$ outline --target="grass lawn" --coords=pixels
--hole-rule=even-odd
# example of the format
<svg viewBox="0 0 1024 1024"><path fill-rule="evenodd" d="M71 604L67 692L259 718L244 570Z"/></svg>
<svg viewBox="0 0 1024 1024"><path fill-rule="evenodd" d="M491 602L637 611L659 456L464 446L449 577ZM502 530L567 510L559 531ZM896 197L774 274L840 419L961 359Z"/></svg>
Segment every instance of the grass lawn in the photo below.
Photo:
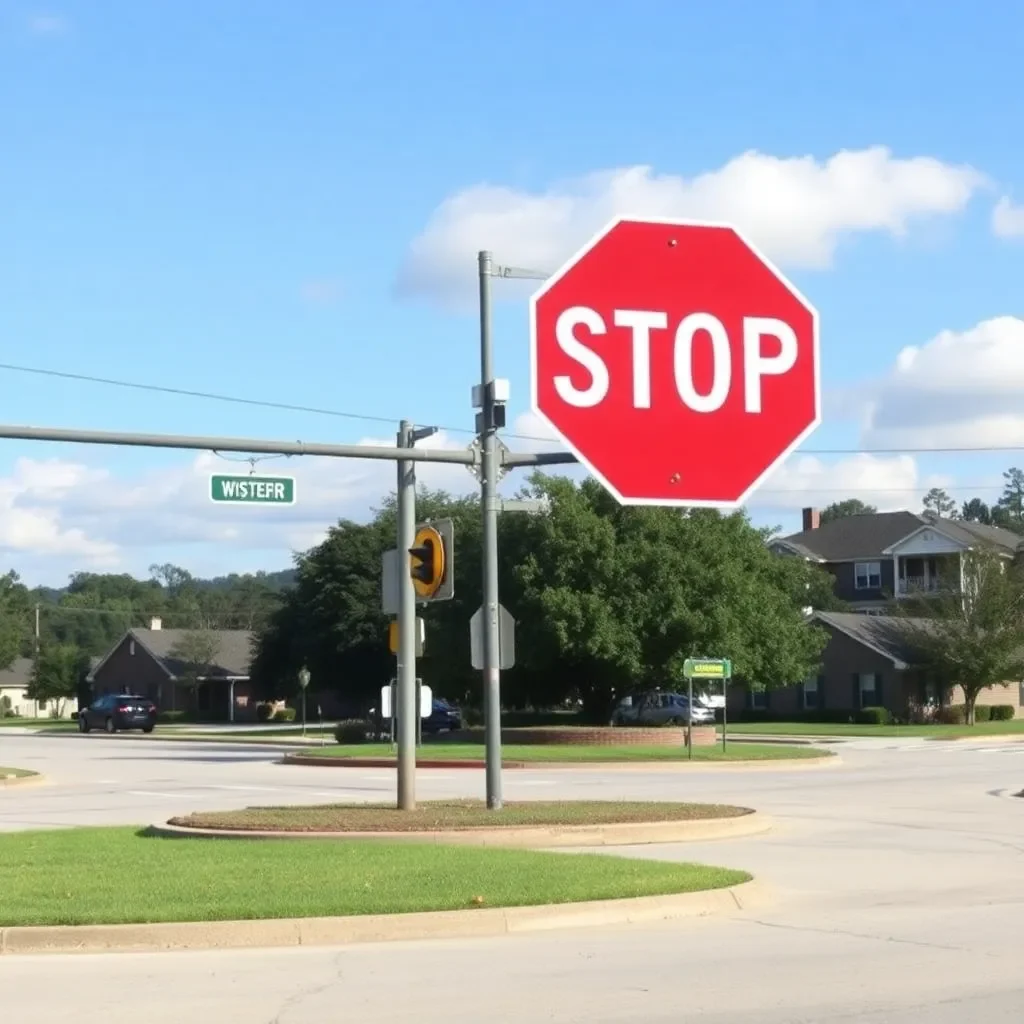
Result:
<svg viewBox="0 0 1024 1024"><path fill-rule="evenodd" d="M40 729L75 730L78 728L77 721L72 719L30 718L15 716L14 717L0 718L0 727L24 727Z"/></svg>
<svg viewBox="0 0 1024 1024"><path fill-rule="evenodd" d="M0 779L7 777L14 777L18 778L30 776L38 774L32 771L10 767L0 766Z"/></svg>
<svg viewBox="0 0 1024 1024"><path fill-rule="evenodd" d="M736 817L751 813L750 809L726 805L650 802L615 802L593 801L565 802L527 802L506 804L500 813L489 811L483 802L468 801L433 801L420 804L414 812L401 812L390 806L375 804L348 804L313 806L255 807L237 811L201 812L173 819L171 823L188 827L234 829L269 829L285 831L389 831L404 832L420 830L469 829L485 827L552 826L681 821Z"/></svg>
<svg viewBox="0 0 1024 1024"><path fill-rule="evenodd" d="M503 746L503 760L548 763L555 762L678 761L687 759L686 747L604 746L582 746L549 744L535 745L510 745ZM828 756L828 752L807 746L746 743L731 745L724 753L720 745L693 747L693 759L703 761L751 761L801 759ZM464 760L483 760L486 748L476 743L424 743L418 750L419 759ZM301 755L332 758L394 757L394 750L389 744L368 744L316 747L301 751Z"/></svg>
<svg viewBox="0 0 1024 1024"><path fill-rule="evenodd" d="M679 893L726 887L749 880L745 872L698 865L636 860L593 854L564 854L403 843L321 840L300 843L146 838L132 828L86 828L0 834L0 926L228 920L375 914L541 904Z"/></svg>
<svg viewBox="0 0 1024 1024"><path fill-rule="evenodd" d="M975 736L1024 734L1024 719L1015 719L1008 721L978 723L974 727L959 725L872 725L845 723L779 722L766 722L729 724L727 728L729 733L740 735L840 736L863 737L908 737L955 738Z"/></svg>

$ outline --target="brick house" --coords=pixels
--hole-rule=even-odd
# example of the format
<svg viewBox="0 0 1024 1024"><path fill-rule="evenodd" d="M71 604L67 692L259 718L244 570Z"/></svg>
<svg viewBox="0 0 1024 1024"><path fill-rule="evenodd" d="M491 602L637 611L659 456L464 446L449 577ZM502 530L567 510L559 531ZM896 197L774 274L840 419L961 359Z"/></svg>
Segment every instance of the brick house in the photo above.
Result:
<svg viewBox="0 0 1024 1024"><path fill-rule="evenodd" d="M89 678L94 698L109 693L129 692L152 699L161 711L183 711L214 720L253 720L255 716L255 701L250 675L251 653L253 634L245 630L212 630L219 642L213 663L204 671L195 687L184 681L189 667L175 653L182 638L191 631L179 629L163 629L160 619L154 618L149 629L131 628L93 668Z"/></svg>
<svg viewBox="0 0 1024 1024"><path fill-rule="evenodd" d="M924 593L941 591L945 582L958 589L961 581L963 554L982 545L990 546L1010 561L1023 549L1024 538L1010 530L971 522L950 520L928 513L917 514L905 511L848 516L822 525L818 509L803 509L803 531L769 541L770 548L778 554L805 558L835 576L835 595L850 605L853 610L876 614L882 612L890 601Z"/></svg>
<svg viewBox="0 0 1024 1024"><path fill-rule="evenodd" d="M754 694L739 686L730 691L730 714L738 715L751 710L766 712L778 718L854 716L862 707L883 706L902 719L926 718L937 706L963 704L964 696L960 686L945 694L924 671L914 665L914 656L894 617L874 614L816 611L809 620L829 633L829 640L823 652L818 674L794 686ZM1013 681L1007 686L988 687L979 694L976 705L1012 705L1017 717L1024 717L1024 681Z"/></svg>

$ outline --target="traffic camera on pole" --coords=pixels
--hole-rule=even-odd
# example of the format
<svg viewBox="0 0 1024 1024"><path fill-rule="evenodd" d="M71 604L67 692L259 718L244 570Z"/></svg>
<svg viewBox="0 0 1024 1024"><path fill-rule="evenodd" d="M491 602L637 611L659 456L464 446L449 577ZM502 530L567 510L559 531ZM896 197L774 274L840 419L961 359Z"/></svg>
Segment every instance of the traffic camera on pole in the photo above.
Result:
<svg viewBox="0 0 1024 1024"><path fill-rule="evenodd" d="M453 522L449 520L441 520L430 523L424 523L417 526L413 547L409 549L410 560L409 569L417 599L422 602L453 599L454 591L454 559Z"/></svg>

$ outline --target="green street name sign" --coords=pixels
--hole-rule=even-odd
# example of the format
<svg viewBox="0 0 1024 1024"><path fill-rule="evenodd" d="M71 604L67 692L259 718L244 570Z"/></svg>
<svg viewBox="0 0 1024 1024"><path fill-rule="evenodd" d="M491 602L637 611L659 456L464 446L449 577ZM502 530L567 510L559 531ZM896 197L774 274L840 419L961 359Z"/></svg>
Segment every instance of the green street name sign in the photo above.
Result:
<svg viewBox="0 0 1024 1024"><path fill-rule="evenodd" d="M731 679L732 675L731 661L727 659L687 659L684 663L684 676L689 679L701 679L722 680Z"/></svg>
<svg viewBox="0 0 1024 1024"><path fill-rule="evenodd" d="M294 478L278 476L222 475L212 475L210 497L214 503L294 505L296 491Z"/></svg>

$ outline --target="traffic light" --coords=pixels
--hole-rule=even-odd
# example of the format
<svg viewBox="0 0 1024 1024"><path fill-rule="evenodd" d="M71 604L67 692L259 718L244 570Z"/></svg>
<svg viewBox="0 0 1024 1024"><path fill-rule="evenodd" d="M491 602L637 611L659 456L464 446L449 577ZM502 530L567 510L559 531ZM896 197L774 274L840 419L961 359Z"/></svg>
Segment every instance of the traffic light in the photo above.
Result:
<svg viewBox="0 0 1024 1024"><path fill-rule="evenodd" d="M413 547L409 550L410 558L410 573L417 597L421 601L449 600L454 596L454 563L453 524L451 520L440 520L432 523L420 524L417 528Z"/></svg>

